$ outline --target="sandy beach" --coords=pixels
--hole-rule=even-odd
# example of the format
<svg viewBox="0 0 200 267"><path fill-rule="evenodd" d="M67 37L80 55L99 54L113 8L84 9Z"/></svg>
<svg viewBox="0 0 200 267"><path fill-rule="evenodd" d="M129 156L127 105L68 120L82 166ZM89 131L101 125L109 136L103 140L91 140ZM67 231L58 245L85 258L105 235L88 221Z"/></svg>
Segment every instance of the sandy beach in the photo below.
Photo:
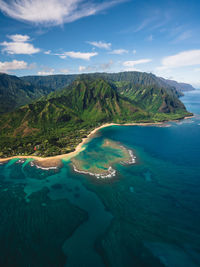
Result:
<svg viewBox="0 0 200 267"><path fill-rule="evenodd" d="M86 144L93 135L101 129L106 127L113 126L144 126L157 125L161 125L165 123L166 122L160 122L152 123L148 122L150 123L127 123L123 124L111 123L107 123L100 126L91 131L87 137L82 139L81 143L79 143L74 151L67 154L64 154L45 158L32 155L28 156L23 156L19 155L6 158L0 158L0 163L5 163L10 160L19 158L20 159L34 159L35 161L35 165L41 167L45 168L58 167L62 165L62 160L68 161L69 160L77 155L82 151L84 150L84 144ZM184 119L190 118L192 117L187 117Z"/></svg>
<svg viewBox="0 0 200 267"><path fill-rule="evenodd" d="M99 129L110 126L114 125L118 125L120 124L108 123L96 128L90 132L90 134L85 138L83 138L81 143L79 143L75 150L75 151L69 153L45 158L32 155L28 156L21 156L21 155L9 157L7 158L0 158L0 163L5 163L10 160L19 158L20 159L33 159L36 161L35 164L36 165L46 168L51 167L56 167L61 165L62 164L61 160L69 160L77 155L82 151L84 150L84 144L88 142L92 135L94 135Z"/></svg>

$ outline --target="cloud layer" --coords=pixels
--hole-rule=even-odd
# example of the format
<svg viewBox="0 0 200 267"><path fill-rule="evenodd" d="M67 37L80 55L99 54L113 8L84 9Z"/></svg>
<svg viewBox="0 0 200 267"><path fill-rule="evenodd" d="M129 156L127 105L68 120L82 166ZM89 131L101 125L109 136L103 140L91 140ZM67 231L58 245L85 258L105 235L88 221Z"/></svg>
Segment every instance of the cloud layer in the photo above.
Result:
<svg viewBox="0 0 200 267"><path fill-rule="evenodd" d="M138 60L128 61L124 61L122 65L126 68L123 69L123 71L141 71L141 70L136 68L135 66L142 64L148 63L152 61L152 59L140 59Z"/></svg>
<svg viewBox="0 0 200 267"><path fill-rule="evenodd" d="M139 59L141 60L127 61L123 62L123 66L128 67L134 67L136 65L141 64L148 63L152 61L151 59Z"/></svg>
<svg viewBox="0 0 200 267"><path fill-rule="evenodd" d="M88 0L90 1L82 0L47 0L49 1L41 0L10 0L9 2L5 0L0 0L0 10L9 16L15 19L33 23L37 24L41 24L49 26L50 25L59 25L65 23L74 21L84 17L90 16L112 7L113 6L125 1L127 0L114 0L95 3L94 1Z"/></svg>
<svg viewBox="0 0 200 267"><path fill-rule="evenodd" d="M26 69L28 68L28 64L24 61L20 61L14 60L10 62L5 61L7 62L0 62L0 72L2 72L6 73L10 71L11 70L17 70Z"/></svg>
<svg viewBox="0 0 200 267"><path fill-rule="evenodd" d="M123 54L128 53L128 50L124 49L116 49L112 51L111 50L110 54L120 55Z"/></svg>
<svg viewBox="0 0 200 267"><path fill-rule="evenodd" d="M39 70L37 74L43 76L49 75L53 75L55 71L55 69L51 68L52 69L47 69L40 71Z"/></svg>
<svg viewBox="0 0 200 267"><path fill-rule="evenodd" d="M35 48L32 44L28 42L30 39L30 37L26 35L23 35L18 34L14 35L11 35L7 37L12 40L9 42L5 41L1 43L0 44L2 46L3 46L2 52L5 52L9 54L27 54L29 55L34 54L40 52L40 50L39 48Z"/></svg>
<svg viewBox="0 0 200 267"><path fill-rule="evenodd" d="M70 52L65 52L57 54L54 55L56 55L63 59L65 59L67 57L78 59L86 60L90 60L90 58L98 55L98 53L96 52L80 52L68 51Z"/></svg>
<svg viewBox="0 0 200 267"><path fill-rule="evenodd" d="M92 72L96 71L94 72L101 71L109 71L111 67L114 63L111 59L109 62L101 63L102 64L97 64L86 66L79 66L78 70L80 71L78 72Z"/></svg>
<svg viewBox="0 0 200 267"><path fill-rule="evenodd" d="M162 59L162 66L157 68L160 70L164 70L167 69L184 67L189 66L191 66L200 65L200 49L198 50L194 50L184 51L174 55L166 57Z"/></svg>
<svg viewBox="0 0 200 267"><path fill-rule="evenodd" d="M100 41L96 42L98 41L94 41L92 42L89 41L87 42L93 46L98 47L96 48L106 49L110 49L110 48L112 44L110 43L108 43Z"/></svg>

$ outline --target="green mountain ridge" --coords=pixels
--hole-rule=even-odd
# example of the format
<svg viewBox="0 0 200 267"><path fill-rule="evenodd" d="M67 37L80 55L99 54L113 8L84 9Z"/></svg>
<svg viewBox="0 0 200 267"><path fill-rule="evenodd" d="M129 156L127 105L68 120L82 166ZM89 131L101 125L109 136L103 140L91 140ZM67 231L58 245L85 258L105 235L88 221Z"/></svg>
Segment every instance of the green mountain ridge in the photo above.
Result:
<svg viewBox="0 0 200 267"><path fill-rule="evenodd" d="M70 84L76 79L78 75L76 74L67 74L69 75L62 74L58 74L56 75L38 76L26 76L20 77L20 79L31 84L35 85L35 86L52 88L54 90L62 89Z"/></svg>
<svg viewBox="0 0 200 267"><path fill-rule="evenodd" d="M168 81L168 80L158 77L153 74L149 73L133 71L128 71L130 72L108 73L95 73L85 74L77 75L79 74L60 75L38 76L29 76L19 77L23 80L32 84L36 86L44 86L50 88L54 88L55 90L60 89L62 89L72 83L77 77L82 76L88 76L96 78L102 78L110 82L128 82L132 83L146 86L153 85L167 89L167 88L172 89L176 91L177 95L182 95L183 90L180 83L173 81L175 83L171 84Z"/></svg>
<svg viewBox="0 0 200 267"><path fill-rule="evenodd" d="M6 74L0 73L0 114L11 111L25 104L31 103L33 101L45 95L49 94L52 90L46 87L42 86L38 87L15 76L10 75Z"/></svg>
<svg viewBox="0 0 200 267"><path fill-rule="evenodd" d="M139 89L142 90L150 88L162 88L166 89L170 93L174 94L179 97L179 96L183 95L181 89L183 85L174 81L169 81L162 78L156 76L152 74L139 72L122 72L120 73L97 73L77 75L78 74L66 75L35 76L31 76L17 77L12 75L4 74L0 74L0 114L12 111L19 107L32 102L55 91L59 91L71 84L74 81L80 77L91 78L96 79L101 78L107 81L117 88L118 92L126 96L130 97L131 92ZM184 84L184 90L193 87Z"/></svg>
<svg viewBox="0 0 200 267"><path fill-rule="evenodd" d="M169 91L165 88L149 87L143 87L136 89L132 86L128 92L123 86L117 88L117 83L109 82L102 78L91 75L81 75L68 86L62 90L58 90L49 94L49 95L9 113L0 116L0 156L4 157L14 155L33 155L48 156L67 153L74 150L84 137L94 128L104 123L109 122L121 123L130 122L152 122L183 118L189 114L173 90Z"/></svg>

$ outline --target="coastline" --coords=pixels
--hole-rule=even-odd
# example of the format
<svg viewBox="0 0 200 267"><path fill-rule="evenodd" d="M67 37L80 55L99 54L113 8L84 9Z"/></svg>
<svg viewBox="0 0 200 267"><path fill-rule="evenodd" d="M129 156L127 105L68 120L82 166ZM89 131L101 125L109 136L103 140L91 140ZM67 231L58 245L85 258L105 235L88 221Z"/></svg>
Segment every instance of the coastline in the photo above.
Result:
<svg viewBox="0 0 200 267"><path fill-rule="evenodd" d="M87 137L82 139L81 143L79 143L75 149L75 151L65 154L63 154L45 158L32 155L26 156L21 156L21 155L9 157L7 158L0 158L0 163L5 163L10 160L15 159L33 159L42 167L51 167L60 165L62 159L67 161L79 154L80 152L84 150L84 144L86 144L88 142L92 135L93 135L99 130L106 127L115 125L119 125L121 124L110 123L106 123L108 124L104 124L96 128L89 133Z"/></svg>
<svg viewBox="0 0 200 267"><path fill-rule="evenodd" d="M62 160L67 161L74 157L84 150L84 146L96 132L103 128L111 126L144 126L157 125L161 125L167 122L168 121L164 122L157 122L137 123L127 123L123 124L113 123L106 123L94 129L89 133L87 137L82 139L81 143L79 143L75 149L75 151L65 154L58 155L44 158L32 155L28 156L19 156L21 155L4 158L0 158L0 163L5 163L10 160L15 159L33 159L35 163L34 165L39 168L56 168L62 165ZM191 117L186 117L183 119L187 119L193 117L194 116L189 116Z"/></svg>

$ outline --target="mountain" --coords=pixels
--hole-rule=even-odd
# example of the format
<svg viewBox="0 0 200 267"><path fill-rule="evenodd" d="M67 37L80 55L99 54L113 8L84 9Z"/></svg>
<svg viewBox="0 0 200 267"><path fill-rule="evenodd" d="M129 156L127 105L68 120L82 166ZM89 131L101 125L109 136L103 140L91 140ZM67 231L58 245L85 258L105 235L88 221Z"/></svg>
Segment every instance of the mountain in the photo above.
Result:
<svg viewBox="0 0 200 267"><path fill-rule="evenodd" d="M175 91L174 92L179 96L183 94L181 94L176 90L175 86L169 84L164 80L166 79L161 79L158 77L150 73L146 73L133 71L131 72L107 73L100 73L84 74L80 75L76 74L72 75L60 75L38 76L25 76L20 78L25 81L30 83L35 86L43 86L47 87L51 89L52 88L55 90L62 89L70 84L76 79L80 76L88 76L95 78L102 78L110 82L117 83L129 82L129 83L138 85L147 86L151 85L152 86L156 85L158 87L162 87L166 89L170 89Z"/></svg>
<svg viewBox="0 0 200 267"><path fill-rule="evenodd" d="M127 71L129 72L110 73L99 73L91 74L95 77L99 77L99 76L106 80L119 83L125 83L123 82L129 83L136 84L134 85L148 86L152 86L156 85L157 87L161 87L167 89L173 90L176 94L176 88L175 88L167 83L166 82L155 75L151 73L140 72L134 71Z"/></svg>
<svg viewBox="0 0 200 267"><path fill-rule="evenodd" d="M185 83L179 83L173 80L166 79L162 78L160 78L161 80L165 82L170 86L172 86L176 88L176 90L181 91L179 92L183 92L195 90L195 89L192 85Z"/></svg>
<svg viewBox="0 0 200 267"><path fill-rule="evenodd" d="M11 111L21 106L31 102L45 95L49 94L51 90L49 88L40 86L40 87L36 86L24 81L18 77L1 73L0 74L0 114Z"/></svg>
<svg viewBox="0 0 200 267"><path fill-rule="evenodd" d="M39 76L24 76L19 78L26 82L27 82L35 86L43 87L47 87L50 89L55 90L62 89L70 84L76 79L78 75L74 74L70 75L57 75Z"/></svg>
<svg viewBox="0 0 200 267"><path fill-rule="evenodd" d="M149 87L145 86L137 89L131 90L130 94L124 90L123 86L119 87L114 83L93 75L82 75L68 86L62 90L58 90L30 104L24 106L12 112L0 116L0 156L7 156L19 154L32 154L46 156L61 154L73 151L82 138L88 134L92 129L106 122L124 123L127 122L151 122L183 118L189 114L174 92L167 89L154 86Z"/></svg>
<svg viewBox="0 0 200 267"><path fill-rule="evenodd" d="M106 74L108 73L98 74L93 74L93 77L101 77L109 81L115 85L117 89L118 93L128 98L138 104L141 108L153 113L159 112L168 113L173 112L179 108L183 109L185 107L178 98L178 97L182 96L182 93L172 86L168 84L164 81L152 74L137 72L121 72L123 73Z"/></svg>
<svg viewBox="0 0 200 267"><path fill-rule="evenodd" d="M49 91L52 91L62 89L70 84L79 77L89 77L94 79L101 78L111 83L116 87L118 92L131 99L137 101L143 101L143 105L142 108L147 108L148 105L150 111L153 107L156 111L162 99L163 92L158 92L161 89L167 92L176 103L176 97L183 96L183 92L187 90L191 90L195 89L190 85L158 77L153 74L149 73L139 72L134 71L132 72L108 73L99 73L76 75L61 75L39 76L29 76L21 77L21 79L37 87L42 87L41 86L49 88ZM157 92L159 94L159 102L157 97L155 98L151 92L151 90L157 88ZM150 107L150 104L153 100L152 107ZM170 99L166 99L166 101L170 102ZM166 108L164 103L162 108ZM157 102L157 106L155 105L155 101ZM173 109L173 106L170 107Z"/></svg>

